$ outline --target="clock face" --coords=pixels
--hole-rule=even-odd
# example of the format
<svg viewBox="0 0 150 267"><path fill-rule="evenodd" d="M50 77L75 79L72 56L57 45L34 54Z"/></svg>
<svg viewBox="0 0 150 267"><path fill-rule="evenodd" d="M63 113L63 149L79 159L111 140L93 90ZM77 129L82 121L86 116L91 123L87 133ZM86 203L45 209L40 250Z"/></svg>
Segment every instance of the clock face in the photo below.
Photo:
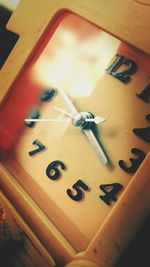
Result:
<svg viewBox="0 0 150 267"><path fill-rule="evenodd" d="M150 116L149 112L150 90L149 77L150 57L142 52L107 33L74 14L70 14L64 17L51 37L51 28L47 36L36 48L31 59L26 65L12 87L2 106L1 117L1 147L3 147L3 161L13 173L19 182L47 215L60 231L77 250L83 250L90 242L112 209L144 159L149 150L150 132Z"/></svg>

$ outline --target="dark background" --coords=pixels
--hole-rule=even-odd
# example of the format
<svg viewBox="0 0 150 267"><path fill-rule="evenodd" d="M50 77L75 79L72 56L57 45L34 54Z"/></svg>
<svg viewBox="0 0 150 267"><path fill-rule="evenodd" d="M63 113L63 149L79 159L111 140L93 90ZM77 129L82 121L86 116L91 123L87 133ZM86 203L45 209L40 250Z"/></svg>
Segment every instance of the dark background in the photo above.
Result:
<svg viewBox="0 0 150 267"><path fill-rule="evenodd" d="M149 216L143 225L140 230L130 243L119 260L115 267L150 267L150 214Z"/></svg>

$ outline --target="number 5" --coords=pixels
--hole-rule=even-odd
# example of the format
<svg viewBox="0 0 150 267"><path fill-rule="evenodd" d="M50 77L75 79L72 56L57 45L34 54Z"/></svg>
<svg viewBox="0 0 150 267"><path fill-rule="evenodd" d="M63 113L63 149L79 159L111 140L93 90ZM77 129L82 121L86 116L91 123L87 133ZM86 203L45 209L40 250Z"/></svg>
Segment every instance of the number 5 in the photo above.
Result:
<svg viewBox="0 0 150 267"><path fill-rule="evenodd" d="M71 189L67 189L67 193L70 198L75 201L78 201L82 199L84 194L83 190L86 191L89 189L87 185L81 180L78 180L72 187L76 192L76 194L73 193Z"/></svg>

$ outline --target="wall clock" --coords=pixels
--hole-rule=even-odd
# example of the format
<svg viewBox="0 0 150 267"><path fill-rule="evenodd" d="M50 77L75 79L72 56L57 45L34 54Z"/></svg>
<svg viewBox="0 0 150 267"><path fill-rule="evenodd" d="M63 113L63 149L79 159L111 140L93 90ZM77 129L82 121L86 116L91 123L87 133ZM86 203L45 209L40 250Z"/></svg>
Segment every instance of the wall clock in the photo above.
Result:
<svg viewBox="0 0 150 267"><path fill-rule="evenodd" d="M45 1L31 1L30 8L25 1L21 1L7 27L20 35L19 39L2 69L0 128L1 164L1 184L2 190L12 202L39 238L51 253L58 264L69 264L66 266L113 266L126 244L149 212L149 174L150 168L149 164L150 118L149 110L150 92L149 74L150 60L149 37L146 33L149 26L149 8L134 1L127 1L123 4L119 1L115 1L107 6L104 1L82 2L57 1L55 5ZM139 21L139 13L143 21Z"/></svg>

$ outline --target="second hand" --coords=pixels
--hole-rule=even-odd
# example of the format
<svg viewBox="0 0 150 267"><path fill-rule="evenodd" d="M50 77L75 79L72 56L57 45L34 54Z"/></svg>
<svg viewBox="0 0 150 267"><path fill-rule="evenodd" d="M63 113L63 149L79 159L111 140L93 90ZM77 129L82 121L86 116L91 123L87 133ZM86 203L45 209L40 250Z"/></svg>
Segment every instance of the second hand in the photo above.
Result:
<svg viewBox="0 0 150 267"><path fill-rule="evenodd" d="M26 119L23 121L28 122L70 122L71 120L71 118L65 119L48 119L44 118L46 119ZM101 122L105 120L103 118L102 120L97 122L96 120L93 120L97 117L93 118L89 119L90 118L85 119L86 122L95 122L96 124Z"/></svg>
<svg viewBox="0 0 150 267"><path fill-rule="evenodd" d="M71 119L26 119L23 121L28 122L60 122L71 121Z"/></svg>

